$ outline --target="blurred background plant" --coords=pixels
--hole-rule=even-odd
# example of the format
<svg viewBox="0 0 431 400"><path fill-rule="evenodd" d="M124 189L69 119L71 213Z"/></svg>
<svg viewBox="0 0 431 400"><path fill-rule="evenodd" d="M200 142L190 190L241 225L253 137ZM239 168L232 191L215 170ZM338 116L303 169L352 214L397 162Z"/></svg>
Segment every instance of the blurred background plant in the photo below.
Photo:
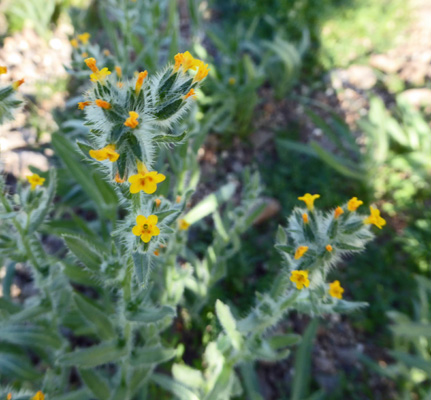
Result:
<svg viewBox="0 0 431 400"><path fill-rule="evenodd" d="M271 249L277 226L305 190L321 194L322 207L331 207L356 194L367 203L377 202L389 216L389 226L371 247L339 270L350 300L367 300L372 306L345 320L330 320L316 331L313 353L307 355L310 387L301 389L292 381L293 362L280 362L275 369L258 362L256 375L245 374L247 381L259 382L264 398L289 398L295 386L296 396L316 393L323 398L373 398L398 399L401 395L427 399L428 378L424 379L423 371L399 366L390 349L399 349L409 356L419 352L416 345L398 345L382 314L394 309L414 321L417 308L405 299L424 297L415 275L430 278L431 253L430 174L430 61L429 2L421 0L369 1L308 0L232 1L153 1L149 0L125 1L0 1L0 35L5 48L0 51L0 66L8 63L15 79L27 77L22 89L28 102L14 123L9 123L0 134L7 180L13 183L30 162L35 172L46 171L48 163L35 162L42 158L56 165L59 178L53 219L62 218L62 226L51 221L42 227L45 237L64 232L84 235L87 224L104 236L108 222L102 222L95 216L116 206L118 199L105 186L96 187L97 174L88 174L72 142L89 134L76 107L88 85L83 53L90 53L108 67L120 66L126 77L143 68L151 73L178 51L188 50L210 63L210 73L189 116L182 122L175 134L187 131L191 140L174 153L168 148L161 149L159 165L168 165L178 178L172 183L178 196L196 188L190 205L217 203L217 207L189 229L193 244L188 260L199 273L198 282L209 284L205 273L212 258L211 247L224 251L226 234L221 227L232 226L241 243L241 252L229 247L225 257L218 258L226 279L210 283L209 297L222 299L239 316L254 303L254 291L265 292L279 269L279 255ZM185 357L199 368L201 362L195 354L216 337L219 328L212 300L202 305L188 297L190 311L200 315L200 324L193 322L185 311L177 323L188 328L186 335L195 350ZM262 179L264 218L249 229L257 187L244 185L245 168L254 161ZM397 366L398 375L367 372L356 363L358 349L380 365ZM68 82L63 76L48 85L46 71L28 78L30 55L37 68L51 70L67 64ZM0 274L23 292L19 299L27 298L25 287L31 279L20 267L16 274ZM92 34L88 46L75 49L67 42L85 32ZM283 329L304 333L306 322L294 315ZM32 42L29 30L46 42L50 53ZM425 342L420 339L420 353L426 361ZM67 271L85 281L68 263ZM218 183L229 181L221 194ZM336 379L333 371L341 371L341 379ZM198 335L205 329L204 340Z"/></svg>

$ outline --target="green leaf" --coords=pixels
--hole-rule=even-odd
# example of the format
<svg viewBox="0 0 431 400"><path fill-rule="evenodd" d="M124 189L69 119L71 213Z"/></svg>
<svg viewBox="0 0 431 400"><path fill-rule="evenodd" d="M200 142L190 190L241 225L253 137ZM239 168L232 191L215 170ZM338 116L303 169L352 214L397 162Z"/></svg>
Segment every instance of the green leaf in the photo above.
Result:
<svg viewBox="0 0 431 400"><path fill-rule="evenodd" d="M311 355L313 342L318 326L318 320L313 318L310 322L303 336L302 341L297 351L294 364L295 370L291 394L291 400L302 400L306 397L310 379Z"/></svg>
<svg viewBox="0 0 431 400"><path fill-rule="evenodd" d="M179 111L184 102L181 98L177 100L172 102L155 112L155 117L160 120L164 120L168 119L174 115L175 113Z"/></svg>
<svg viewBox="0 0 431 400"><path fill-rule="evenodd" d="M135 274L138 280L141 285L147 285L148 281L151 271L151 256L147 253L144 254L139 252L135 252L132 256L135 269Z"/></svg>
<svg viewBox="0 0 431 400"><path fill-rule="evenodd" d="M78 369L80 377L91 392L94 396L100 400L105 400L109 398L111 393L111 389L109 385L107 380L103 377L96 370L90 369Z"/></svg>
<svg viewBox="0 0 431 400"><path fill-rule="evenodd" d="M203 387L205 381L202 372L198 370L182 364L173 364L172 369L172 374L175 380L191 388L195 388L197 389Z"/></svg>
<svg viewBox="0 0 431 400"><path fill-rule="evenodd" d="M176 397L181 400L199 400L199 397L194 394L191 390L180 384L168 377L160 374L155 373L151 376L151 380L155 382L157 385L173 394Z"/></svg>
<svg viewBox="0 0 431 400"><path fill-rule="evenodd" d="M133 133L128 136L128 140L129 146L131 150L134 155L139 161L143 161L143 158L141 146L136 137Z"/></svg>
<svg viewBox="0 0 431 400"><path fill-rule="evenodd" d="M148 365L156 365L167 361L175 357L177 353L176 349L171 349L165 348L160 345L156 345L158 346L140 348L140 349L136 351L136 356L131 359L131 363L133 366Z"/></svg>
<svg viewBox="0 0 431 400"><path fill-rule="evenodd" d="M187 133L187 131L186 131L181 134L177 135L160 135L153 138L153 141L163 143L178 143L182 141L186 137Z"/></svg>
<svg viewBox="0 0 431 400"><path fill-rule="evenodd" d="M393 350L388 353L396 359L401 362L405 365L410 368L417 368L422 370L427 373L427 375L431 376L431 361L423 359L422 357L417 356L406 353L399 351Z"/></svg>
<svg viewBox="0 0 431 400"><path fill-rule="evenodd" d="M268 341L271 347L275 350L286 347L295 345L301 342L301 336L296 334L284 334L282 335L275 335L271 337Z"/></svg>
<svg viewBox="0 0 431 400"><path fill-rule="evenodd" d="M89 165L85 166L82 162L82 157L77 152L74 146L64 137L59 134L52 134L52 145L56 153L61 159L67 168L67 169L70 174L94 202L97 208L102 215L110 217L113 211L108 205L102 193L98 189L98 187L94 179L103 179L99 174L95 174L96 178L93 178L94 175L88 173L89 168L94 168Z"/></svg>
<svg viewBox="0 0 431 400"><path fill-rule="evenodd" d="M392 332L393 331L394 335L401 336L409 338L417 338L421 336L431 338L431 324L413 323L406 323L404 324L398 324L391 327Z"/></svg>
<svg viewBox="0 0 431 400"><path fill-rule="evenodd" d="M230 310L230 308L219 300L217 300L215 305L216 311L217 316L225 332L231 341L234 348L239 350L242 344L243 340L242 336L237 330L236 326L236 322Z"/></svg>
<svg viewBox="0 0 431 400"><path fill-rule="evenodd" d="M57 348L61 347L62 342L59 336L55 333L47 329L36 326L20 325L11 325L9 326L4 326L0 327L0 339L3 341L27 347L37 347L43 349L47 347Z"/></svg>
<svg viewBox="0 0 431 400"><path fill-rule="evenodd" d="M88 158L90 158L89 153L93 148L89 145L88 144L77 141L76 143L84 156Z"/></svg>
<svg viewBox="0 0 431 400"><path fill-rule="evenodd" d="M114 327L107 315L103 312L94 306L82 295L77 292L76 291L73 297L77 308L85 319L91 324L95 327L98 334L101 339L106 340L114 338L116 334Z"/></svg>
<svg viewBox="0 0 431 400"><path fill-rule="evenodd" d="M49 172L49 184L48 188L44 191L42 196L39 201L38 205L36 209L32 210L30 217L28 229L28 233L30 234L36 231L37 228L41 225L45 218L49 210L51 204L53 200L55 194L56 184L56 172L55 168L51 168Z"/></svg>
<svg viewBox="0 0 431 400"><path fill-rule="evenodd" d="M184 218L188 223L192 224L212 213L226 201L232 198L236 188L236 183L228 183L222 187L216 192L211 194L206 197L195 206L186 214Z"/></svg>
<svg viewBox="0 0 431 400"><path fill-rule="evenodd" d="M34 369L25 358L13 354L5 353L0 353L0 375L11 377L14 379L32 381L40 378L40 372Z"/></svg>
<svg viewBox="0 0 431 400"><path fill-rule="evenodd" d="M174 318L176 315L176 310L169 306L163 306L159 308L147 308L139 310L132 312L126 312L126 316L127 320L132 321L146 323L155 323L167 317Z"/></svg>
<svg viewBox="0 0 431 400"><path fill-rule="evenodd" d="M101 344L86 348L75 350L74 352L65 354L59 357L57 363L63 366L74 366L84 368L90 368L109 363L118 363L121 358L127 355L128 351L126 346L119 346L117 342L103 342Z"/></svg>
<svg viewBox="0 0 431 400"><path fill-rule="evenodd" d="M64 238L66 244L69 249L76 257L80 261L89 269L94 272L99 272L103 260L101 256L97 253L96 249L89 247L86 241L82 240L80 237L71 235L63 235L63 240Z"/></svg>

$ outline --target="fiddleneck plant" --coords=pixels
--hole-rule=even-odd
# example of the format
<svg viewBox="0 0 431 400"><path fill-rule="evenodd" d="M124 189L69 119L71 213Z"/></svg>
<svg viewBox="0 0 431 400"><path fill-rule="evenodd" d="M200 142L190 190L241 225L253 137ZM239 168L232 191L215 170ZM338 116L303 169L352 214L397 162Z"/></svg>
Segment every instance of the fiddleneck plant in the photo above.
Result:
<svg viewBox="0 0 431 400"><path fill-rule="evenodd" d="M10 84L4 87L0 87L0 124L12 119L13 118L13 114L21 105L23 101L17 100L15 95L18 88L24 83L24 79L21 79ZM0 76L7 74L9 68L0 65Z"/></svg>
<svg viewBox="0 0 431 400"><path fill-rule="evenodd" d="M0 396L26 400L35 399L60 400L65 398L127 400L147 398L154 384L174 394L177 398L191 400L224 400L240 394L242 390L236 367L259 360L276 361L289 356L288 347L298 342L298 335L275 335L273 329L290 310L297 310L314 316L325 313L352 311L367 304L343 300L343 288L338 280L329 283L328 275L345 254L363 250L366 243L373 238L369 225L381 228L385 223L378 210L372 207L370 216L361 215L357 210L363 203L356 198L330 212L318 211L313 204L320 196L307 194L300 198L307 208L295 208L288 220L288 228L279 228L275 247L281 253L280 273L267 293L257 294L255 306L242 318L236 318L228 305L217 300L215 308L222 330L215 340L209 343L205 351L205 369L200 371L187 366L181 359L183 344L176 343L164 332L173 325L178 307L190 307L192 319L198 316L212 286L225 276L228 257L240 249L240 235L252 222L256 215L260 183L257 175L245 174L242 204L234 209L227 207L227 214L216 211L219 199L230 199L236 186L229 184L185 214L185 206L191 194L189 189L180 196L160 195L160 188L170 178L168 172L156 170L159 147L185 143L188 138L186 132L178 132L178 122L190 109L200 85L208 73L208 66L185 51L175 56L175 63L152 77L143 71L131 80L125 80L119 70L111 71L91 57L83 61L90 70L91 86L78 106L84 113L90 132L86 142L77 143L89 167L101 171L107 184L117 192L123 217L114 214L103 237L88 225L81 235L61 232L69 251L67 255L48 253L40 237L48 221L56 189L56 172L53 167L45 178L35 174L27 177L28 185L18 185L15 196L5 193L5 183L1 177L1 216L8 235L0 234L0 256L12 272L16 262L27 262L39 293L22 306L13 302L7 285L5 298L0 301L0 338L8 344L8 349L0 348L0 359L7 360L7 372L23 383L21 392L9 387L0 388ZM199 211L208 207L213 210L214 225L217 233L203 258L187 249L187 229L206 214ZM172 378L155 371L158 367L173 359ZM85 347L74 347L74 338L83 336L90 341ZM27 356L35 354L45 374L34 367ZM72 368L79 374L80 386L70 382ZM42 391L35 394L27 389L32 379ZM93 291L85 293L75 287L76 283L92 287Z"/></svg>

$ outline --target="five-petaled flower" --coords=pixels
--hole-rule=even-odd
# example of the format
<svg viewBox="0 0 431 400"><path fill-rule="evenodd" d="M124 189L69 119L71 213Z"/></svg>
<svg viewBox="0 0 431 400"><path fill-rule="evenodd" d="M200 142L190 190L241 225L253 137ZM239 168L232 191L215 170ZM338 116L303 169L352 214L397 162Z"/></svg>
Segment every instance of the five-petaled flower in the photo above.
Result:
<svg viewBox="0 0 431 400"><path fill-rule="evenodd" d="M116 162L120 155L115 151L115 147L116 148L114 144L110 144L101 149L95 150L90 150L89 153L90 156L98 161L103 161L107 159L111 162Z"/></svg>
<svg viewBox="0 0 431 400"><path fill-rule="evenodd" d="M157 184L164 181L166 179L165 175L161 174L156 171L150 171L152 172L144 171L139 171L138 174L130 176L128 180L131 184L130 189L130 193L135 194L141 191L143 191L148 194L154 193L157 189Z"/></svg>
<svg viewBox="0 0 431 400"><path fill-rule="evenodd" d="M6 74L8 70L6 66L0 66L0 75L5 74Z"/></svg>
<svg viewBox="0 0 431 400"><path fill-rule="evenodd" d="M124 123L124 125L131 128L132 129L136 128L139 124L138 120L137 119L139 118L139 114L138 113L134 111L130 111L129 114L129 116Z"/></svg>
<svg viewBox="0 0 431 400"><path fill-rule="evenodd" d="M296 249L294 257L295 261L296 260L301 258L308 250L308 246L300 246Z"/></svg>
<svg viewBox="0 0 431 400"><path fill-rule="evenodd" d="M358 207L360 207L363 203L364 202L360 200L359 201L357 197L353 197L348 201L347 208L350 212L352 212L356 211Z"/></svg>
<svg viewBox="0 0 431 400"><path fill-rule="evenodd" d="M81 111L82 110L86 107L92 104L91 101L85 101L84 102L80 102L78 103L78 107Z"/></svg>
<svg viewBox="0 0 431 400"><path fill-rule="evenodd" d="M342 299L342 295L344 291L344 289L340 286L340 282L337 280L333 281L335 282L330 283L329 294L333 297L340 299Z"/></svg>
<svg viewBox="0 0 431 400"><path fill-rule="evenodd" d="M36 186L41 186L45 182L45 178L40 177L38 174L33 174L26 177L31 186L31 191L35 190Z"/></svg>
<svg viewBox="0 0 431 400"><path fill-rule="evenodd" d="M320 198L320 195L318 194L311 195L310 193L306 193L304 196L300 197L298 197L298 200L304 201L308 209L308 210L312 211L314 208L314 201L319 198Z"/></svg>
<svg viewBox="0 0 431 400"><path fill-rule="evenodd" d="M87 44L91 36L88 32L85 32L83 33L79 35L78 34L78 38L84 45Z"/></svg>
<svg viewBox="0 0 431 400"><path fill-rule="evenodd" d="M158 217L155 215L150 215L148 218L142 215L138 215L136 218L136 226L133 227L132 232L135 236L140 236L141 240L145 243L149 242L153 236L158 236L160 233L160 229L156 225L158 221Z"/></svg>
<svg viewBox="0 0 431 400"><path fill-rule="evenodd" d="M380 229L385 225L386 225L386 221L380 215L380 211L376 208L372 208L374 207L370 206L370 216L363 220L364 224L373 224Z"/></svg>
<svg viewBox="0 0 431 400"><path fill-rule="evenodd" d="M31 400L44 400L45 398L44 393L43 395L42 391L38 391L35 395L36 396L33 396Z"/></svg>
<svg viewBox="0 0 431 400"><path fill-rule="evenodd" d="M101 70L98 70L94 72L94 73L90 75L90 78L92 82L100 82L103 84L104 84L107 76L111 74L111 73L108 68L107 69L106 67Z"/></svg>
<svg viewBox="0 0 431 400"><path fill-rule="evenodd" d="M301 290L305 287L309 287L310 282L308 278L308 271L300 270L295 270L291 272L290 280L296 284L297 289Z"/></svg>
<svg viewBox="0 0 431 400"><path fill-rule="evenodd" d="M344 210L339 206L335 209L334 214L334 218L337 219L344 213Z"/></svg>
<svg viewBox="0 0 431 400"><path fill-rule="evenodd" d="M137 80L135 86L135 93L137 94L139 93L141 89L145 78L147 77L148 73L147 71L143 71L138 74Z"/></svg>
<svg viewBox="0 0 431 400"><path fill-rule="evenodd" d="M182 230L187 230L189 228L190 224L191 223L189 223L184 219L180 219L178 222L179 229Z"/></svg>

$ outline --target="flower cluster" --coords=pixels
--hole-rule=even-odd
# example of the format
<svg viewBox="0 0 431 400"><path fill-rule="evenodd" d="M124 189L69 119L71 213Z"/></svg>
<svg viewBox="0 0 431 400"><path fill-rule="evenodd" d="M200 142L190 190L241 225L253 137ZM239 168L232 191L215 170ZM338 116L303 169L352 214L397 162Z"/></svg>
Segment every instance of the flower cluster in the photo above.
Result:
<svg viewBox="0 0 431 400"><path fill-rule="evenodd" d="M306 208L296 208L289 220L287 231L292 240L293 252L286 242L280 243L276 246L283 256L288 265L290 273L289 279L295 286L296 290L302 291L307 290L311 297L304 292L304 299L316 301L316 295L320 293L320 297L322 304L329 301L327 295L336 300L342 300L344 290L337 279L327 285L326 280L327 275L344 254L362 250L366 242L373 238L369 225L374 225L381 229L387 222L381 217L378 209L371 206L369 216L360 215L357 210L364 203L355 197L351 199L344 205L338 206L331 212L324 213L316 209L314 203L321 195L308 193L297 198L305 203Z"/></svg>

